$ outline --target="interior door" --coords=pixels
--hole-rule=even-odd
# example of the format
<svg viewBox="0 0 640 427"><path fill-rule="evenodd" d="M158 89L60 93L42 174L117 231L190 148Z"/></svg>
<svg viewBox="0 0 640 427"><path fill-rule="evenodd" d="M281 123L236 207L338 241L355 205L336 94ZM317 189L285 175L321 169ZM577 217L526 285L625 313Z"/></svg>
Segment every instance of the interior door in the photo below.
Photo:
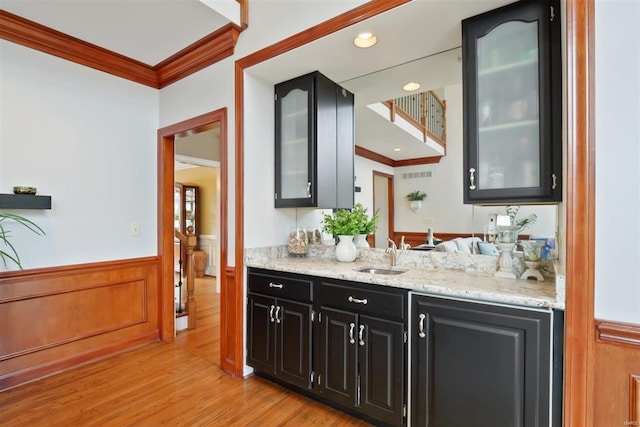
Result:
<svg viewBox="0 0 640 427"><path fill-rule="evenodd" d="M378 171L373 171L373 187L374 191L373 198L373 211L378 213L380 218L376 232L374 236L375 239L374 248L387 248L387 240L393 231L393 206L394 202L393 197L393 175L386 174Z"/></svg>

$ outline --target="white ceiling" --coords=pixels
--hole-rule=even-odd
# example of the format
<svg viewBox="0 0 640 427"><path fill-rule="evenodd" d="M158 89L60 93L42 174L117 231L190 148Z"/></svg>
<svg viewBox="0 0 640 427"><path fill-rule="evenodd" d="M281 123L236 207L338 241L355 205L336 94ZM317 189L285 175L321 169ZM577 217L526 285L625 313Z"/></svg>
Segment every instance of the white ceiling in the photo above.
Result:
<svg viewBox="0 0 640 427"><path fill-rule="evenodd" d="M461 64L458 60L461 41L461 20L511 2L511 0L415 0L250 68L247 72L269 83L275 84L312 71L318 70L333 80L340 83L355 94L357 117L367 104L404 95L400 87L409 80L422 83L421 91L441 87L461 81ZM196 0L0 0L0 6L7 11L150 65L154 65L231 21ZM393 130L381 131L380 124L356 118L357 144L395 160L428 156L435 154L411 137L407 138ZM353 44L353 38L362 31L372 31L380 39L377 45L369 49L358 49ZM249 9L252 2L292 2L292 6L302 0L249 0ZM303 0L308 3L327 1L323 0ZM392 150L397 147L403 147L399 153ZM373 113L370 120L377 119Z"/></svg>
<svg viewBox="0 0 640 427"><path fill-rule="evenodd" d="M196 41L231 22L198 0L0 0L0 7L9 12L74 37L110 50L152 66L167 58Z"/></svg>

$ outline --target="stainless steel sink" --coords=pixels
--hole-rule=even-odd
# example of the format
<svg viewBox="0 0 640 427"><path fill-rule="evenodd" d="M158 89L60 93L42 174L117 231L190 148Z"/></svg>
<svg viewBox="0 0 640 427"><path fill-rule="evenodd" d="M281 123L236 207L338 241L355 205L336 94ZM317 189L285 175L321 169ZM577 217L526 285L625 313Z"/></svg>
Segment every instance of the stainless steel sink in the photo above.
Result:
<svg viewBox="0 0 640 427"><path fill-rule="evenodd" d="M396 275L404 273L408 271L407 269L390 268L374 267L368 266L366 267L360 267L355 269L356 271L361 272L372 274L389 275Z"/></svg>

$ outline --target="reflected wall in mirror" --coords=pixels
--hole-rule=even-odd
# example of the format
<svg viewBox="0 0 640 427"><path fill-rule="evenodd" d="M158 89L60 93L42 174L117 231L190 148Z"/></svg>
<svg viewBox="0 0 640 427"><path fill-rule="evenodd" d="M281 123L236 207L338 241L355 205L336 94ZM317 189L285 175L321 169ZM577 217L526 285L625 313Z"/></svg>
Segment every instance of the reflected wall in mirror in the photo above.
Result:
<svg viewBox="0 0 640 427"><path fill-rule="evenodd" d="M475 206L463 204L463 130L462 79L460 53L458 48L380 72L342 83L356 94L356 144L386 158L376 160L376 156L356 155L356 185L361 190L355 194L355 200L373 210L375 203L374 193L381 190L374 188L373 174L377 172L393 175L393 222L390 235L397 242L403 234L410 244L424 243L429 228L433 229L435 237L447 240L456 236L474 235L483 238L486 225L490 224L490 214L505 214L505 206ZM409 79L408 70L419 74L423 83L420 91L435 90L446 102L446 154L436 162L430 163L426 160L415 160L428 156L429 151L423 143L369 110L365 105L376 101L369 96L378 77L385 82L391 74ZM522 206L519 218L534 213L539 217L535 224L523 231L524 234L540 237L557 237L557 207L553 205ZM428 194L421 209L416 212L411 208L406 195L417 190ZM386 242L376 237L379 247L384 247ZM401 166L406 163L421 163L407 166Z"/></svg>

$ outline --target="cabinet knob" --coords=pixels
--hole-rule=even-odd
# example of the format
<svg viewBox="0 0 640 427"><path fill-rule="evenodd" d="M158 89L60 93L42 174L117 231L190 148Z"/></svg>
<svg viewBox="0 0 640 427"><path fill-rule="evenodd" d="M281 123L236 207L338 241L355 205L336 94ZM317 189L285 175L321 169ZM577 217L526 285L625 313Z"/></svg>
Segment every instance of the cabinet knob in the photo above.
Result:
<svg viewBox="0 0 640 427"><path fill-rule="evenodd" d="M420 314L419 317L419 319L418 334L420 338L425 338L426 336L424 328L424 321L426 316L424 314Z"/></svg>
<svg viewBox="0 0 640 427"><path fill-rule="evenodd" d="M355 324L354 323L350 323L349 338L350 345L351 344L355 344L354 333Z"/></svg>
<svg viewBox="0 0 640 427"><path fill-rule="evenodd" d="M364 346L365 344L363 337L363 334L365 327L364 325L360 325L359 330L359 344L360 346Z"/></svg>
<svg viewBox="0 0 640 427"><path fill-rule="evenodd" d="M476 189L475 182L475 172L476 172L475 168L470 168L469 171L469 177L470 183L469 188L470 190L474 190Z"/></svg>

